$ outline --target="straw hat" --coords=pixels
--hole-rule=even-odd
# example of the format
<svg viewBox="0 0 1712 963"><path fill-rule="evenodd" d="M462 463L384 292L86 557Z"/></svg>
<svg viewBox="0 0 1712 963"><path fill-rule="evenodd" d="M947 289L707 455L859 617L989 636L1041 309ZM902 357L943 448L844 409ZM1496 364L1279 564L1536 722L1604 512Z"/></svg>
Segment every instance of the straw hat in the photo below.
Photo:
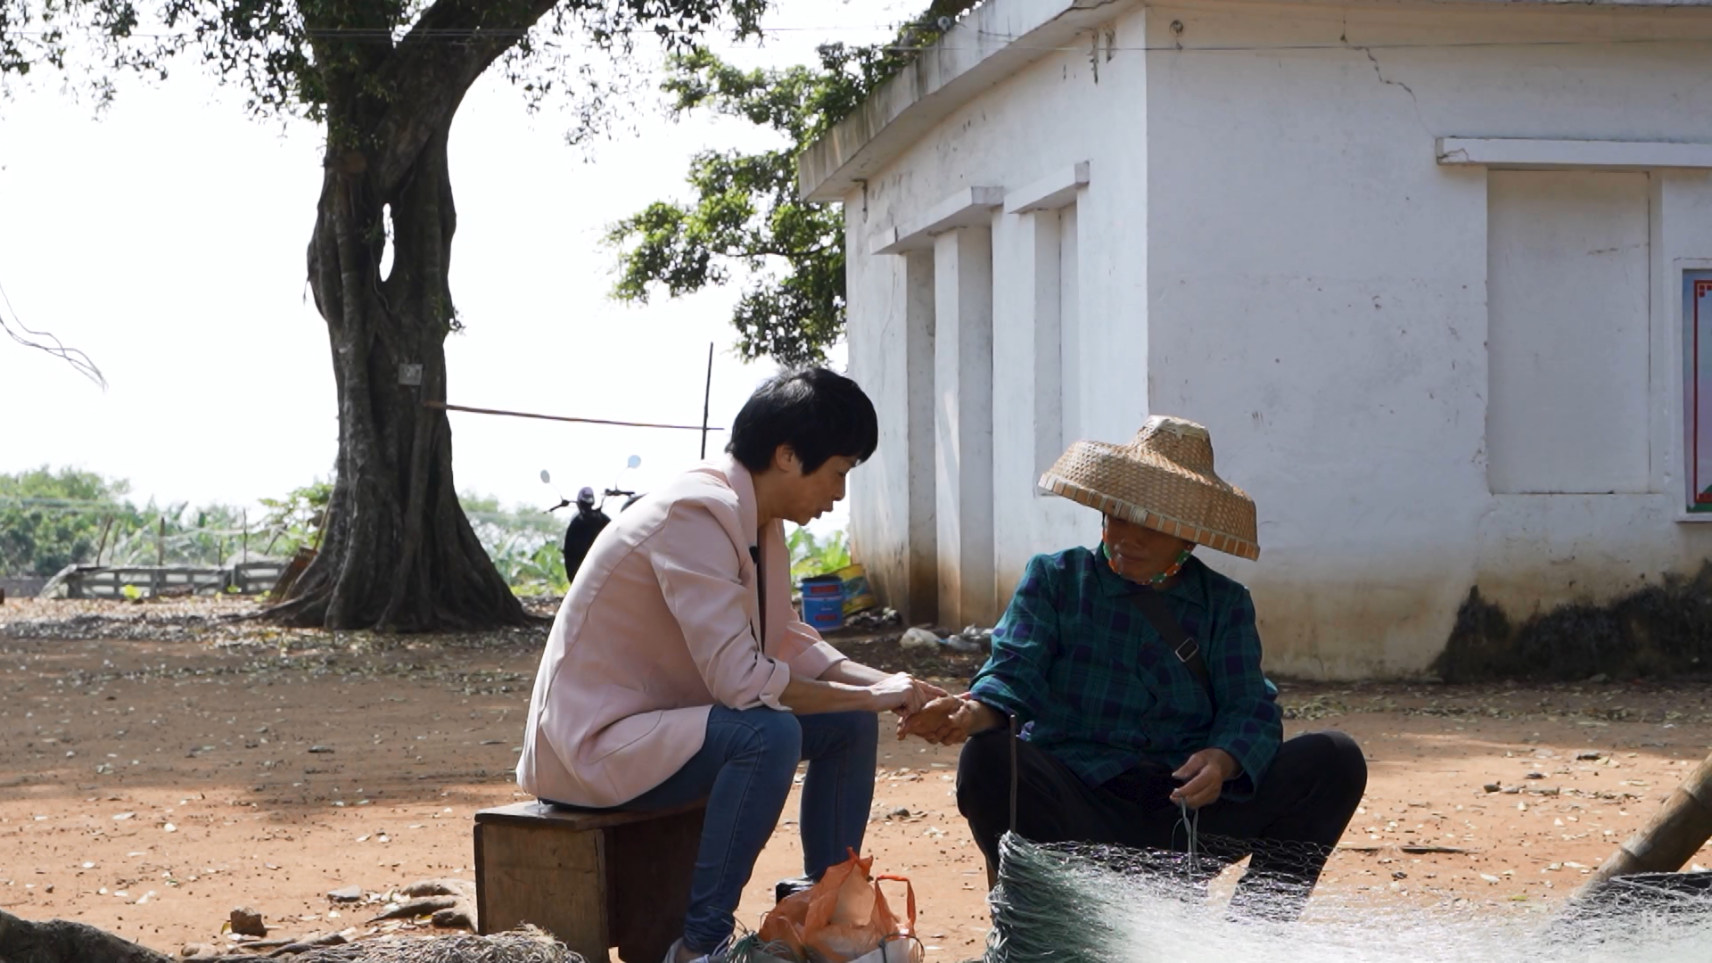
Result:
<svg viewBox="0 0 1712 963"><path fill-rule="evenodd" d="M1076 442L1038 482L1043 489L1108 514L1227 553L1251 559L1258 558L1255 503L1246 493L1222 480L1214 471L1214 458L1209 433L1202 425L1179 418L1158 415L1150 417L1130 444L1121 446L1087 440Z"/></svg>

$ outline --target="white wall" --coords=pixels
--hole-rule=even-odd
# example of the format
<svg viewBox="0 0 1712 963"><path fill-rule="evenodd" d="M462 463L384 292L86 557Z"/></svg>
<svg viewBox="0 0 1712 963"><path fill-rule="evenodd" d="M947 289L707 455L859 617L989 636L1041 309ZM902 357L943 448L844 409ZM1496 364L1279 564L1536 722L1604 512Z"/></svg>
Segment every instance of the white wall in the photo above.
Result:
<svg viewBox="0 0 1712 963"><path fill-rule="evenodd" d="M1073 230L1069 295L1075 303L1069 367L1077 376L1038 390L1036 314L1041 219L1052 214L994 214L992 222L993 281L992 372L992 598L986 612L956 613L963 620L989 623L997 617L1031 555L1097 539L1097 517L1088 510L1036 493L1040 442L1035 423L1043 389L1073 392L1060 436L1128 439L1146 416L1146 249L1137 226L1146 201L1145 64L1120 52L1094 66L1085 50L1069 50L1047 56L960 110L846 200L851 372L875 399L881 413L882 441L873 463L852 475L852 537L877 586L894 602L909 597L910 567L899 533L911 493L933 485L932 468L912 473L907 466L907 384L905 255L870 255L869 239L889 228L906 228L932 207L966 186L1021 188L1049 174L1095 158L1088 186L1079 193L1067 222ZM1117 44L1142 44L1145 20L1137 11L1113 22Z"/></svg>
<svg viewBox="0 0 1712 963"><path fill-rule="evenodd" d="M878 446L872 458L849 475L850 539L853 557L866 566L873 588L890 604L907 612L913 599L910 578L913 551L936 550L936 545L923 546L912 513L912 479L927 479L917 490L925 493L925 511L932 512L931 450L924 465L920 458L921 431L912 438L911 425L922 417L920 410L912 411L911 373L932 372L932 331L919 322L913 332L908 322L912 307L931 316L933 293L930 255L902 259L881 275L871 275L866 289L857 284L866 238L859 217L861 194L845 199L850 301L848 371L876 404L879 426ZM916 561L918 571L933 556ZM905 266L914 263L913 279Z"/></svg>
<svg viewBox="0 0 1712 963"><path fill-rule="evenodd" d="M1420 671L1439 653L1471 585L1518 616L1580 596L1603 598L1704 558L1712 530L1676 522L1682 459L1676 286L1662 274L1675 258L1712 257L1712 182L1700 173L1655 172L1647 176L1647 258L1619 257L1609 357L1611 399L1595 434L1610 442L1617 412L1634 433L1612 453L1621 470L1593 481L1628 494L1492 494L1487 471L1495 466L1500 488L1539 489L1537 457L1563 450L1550 412L1533 422L1525 403L1500 398L1493 444L1523 446L1499 456L1488 450L1488 337L1497 363L1515 371L1528 334L1548 323L1501 288L1491 296L1502 327L1488 330L1489 204L1495 212L1502 259L1544 239L1540 230L1593 215L1599 232L1633 237L1634 208L1605 221L1566 179L1563 205L1489 190L1488 172L1438 166L1433 139L1443 136L1712 141L1712 112L1689 107L1712 80L1712 44L1528 45L1528 40L1709 35L1706 13L1562 9L1221 7L1152 8L1155 33L1178 21L1184 46L1273 47L1267 51L1152 52L1148 65L1149 197L1147 228L1152 407L1208 423L1225 476L1253 493L1260 507L1262 560L1219 565L1255 589L1271 668L1284 673L1340 677ZM1623 271L1651 270L1643 327ZM1567 397L1555 373L1541 372L1535 386ZM1538 281L1539 263L1510 279ZM1279 51L1277 44L1337 48ZM1572 322L1592 334L1592 317Z"/></svg>
<svg viewBox="0 0 1712 963"><path fill-rule="evenodd" d="M1138 9L1116 17L1113 51L1058 50L968 103L847 197L852 370L881 406L882 443L873 465L855 474L852 519L857 550L893 603L910 596L910 498L950 511L924 456L923 371L937 350L905 269L925 256L870 255L870 238L907 225L962 187L1016 188L1083 160L1092 176L1073 204L1074 257L1057 237L1060 272L1074 270L1075 326L1061 323L1060 436L1125 441L1151 411L1189 416L1212 429L1221 473L1257 497L1263 555L1257 564L1208 555L1255 590L1272 671L1328 678L1418 673L1438 654L1471 587L1520 616L1577 597L1605 598L1705 558L1712 528L1679 521L1683 462L1678 261L1712 257L1712 177L1668 169L1619 176L1603 194L1581 175L1514 175L1437 164L1434 138L1452 136L1712 142L1712 41L1608 44L1600 40L1712 37L1707 11L1429 5L1331 6L1199 3ZM1095 539L1094 513L1036 492L1051 370L1036 355L1053 340L1037 326L1053 280L1041 261L1054 243L1043 214L993 214L993 579L1001 605L1029 555ZM1537 297L1552 264L1528 254L1568 224L1576 242L1614 236L1625 251L1581 258L1560 302L1576 341L1554 354L1529 347L1554 323L1550 297ZM1612 466L1580 457L1560 433L1579 417L1615 452ZM1577 394L1559 375L1588 376L1591 334L1611 367L1606 381ZM1645 183L1645 244L1637 238L1636 185ZM1543 367L1526 387L1511 381L1535 353ZM1495 371L1501 389L1526 388L1488 406ZM1493 257L1503 266L1495 295L1487 290ZM1531 402L1542 391L1576 410ZM1642 308L1635 271L1648 274Z"/></svg>
<svg viewBox="0 0 1712 963"><path fill-rule="evenodd" d="M990 618L995 604L993 488L993 315L994 281L991 229L984 227L964 227L934 237L935 301L934 305L935 355L933 374L938 611L941 619L953 623Z"/></svg>
<svg viewBox="0 0 1712 963"><path fill-rule="evenodd" d="M1647 173L1602 171L1491 171L1488 178L1488 382L1486 432L1489 489L1496 494L1649 492L1652 479L1649 438L1650 188Z"/></svg>

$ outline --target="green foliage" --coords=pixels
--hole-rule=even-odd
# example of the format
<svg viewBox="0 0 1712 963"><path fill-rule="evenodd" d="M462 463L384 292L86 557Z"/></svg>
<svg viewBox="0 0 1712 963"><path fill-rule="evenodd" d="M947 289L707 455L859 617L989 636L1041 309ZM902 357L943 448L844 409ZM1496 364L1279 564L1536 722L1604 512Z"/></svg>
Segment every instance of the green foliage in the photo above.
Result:
<svg viewBox="0 0 1712 963"><path fill-rule="evenodd" d="M518 595L560 594L568 588L561 548L566 520L521 504L504 511L496 498L466 493L460 496L460 502L476 534L504 580Z"/></svg>
<svg viewBox="0 0 1712 963"><path fill-rule="evenodd" d="M54 471L45 467L15 474L0 474L0 574L51 576L72 562L93 558L106 518L113 518L116 525L129 529L141 524L141 516L131 504L121 499L129 491L126 481L106 479L96 473L69 469Z"/></svg>
<svg viewBox="0 0 1712 963"><path fill-rule="evenodd" d="M265 555L276 553L286 557L294 555L300 548L318 545L320 530L333 492L333 482L317 479L309 484L292 490L282 499L261 498L260 503L268 510L261 523L268 539L262 545L261 552Z"/></svg>
<svg viewBox="0 0 1712 963"><path fill-rule="evenodd" d="M701 110L743 119L780 134L781 146L758 153L703 151L693 159L687 177L693 199L683 202L659 201L610 227L606 240L620 251L619 278L612 293L616 299L645 304L656 287L675 297L729 282L740 267L750 279L733 312L740 354L748 360L768 355L786 366L818 362L843 333L846 316L844 227L839 208L800 201L797 192L797 157L939 36L938 17L956 17L977 5L966 0L933 3L916 24L904 27L892 44L868 46L820 45L817 65L773 70L740 70L704 48L671 59L664 87L678 116Z"/></svg>
<svg viewBox="0 0 1712 963"><path fill-rule="evenodd" d="M152 501L140 508L122 497L130 490L124 480L106 478L94 472L43 468L12 475L0 474L0 574L51 576L72 563L123 565L156 564L221 565L243 552L246 523L257 535L248 545L251 558L261 554L256 543L261 528L239 508L224 505L192 506L183 502L160 507Z"/></svg>
<svg viewBox="0 0 1712 963"><path fill-rule="evenodd" d="M351 110L359 99L382 106L425 91L453 110L470 82L496 59L533 108L552 95L570 94L584 134L602 127L611 117L611 101L626 90L636 37L653 37L670 49L683 49L724 20L742 37L757 34L764 0L354 0L0 0L0 81L45 67L61 71L103 105L113 98L116 77L133 72L165 80L175 59L199 61L216 77L245 91L247 109L256 116L298 116L320 124ZM353 142L351 129L329 129L330 147L342 150L372 146Z"/></svg>
<svg viewBox="0 0 1712 963"><path fill-rule="evenodd" d="M852 561L844 530L834 531L825 541L821 541L807 528L797 527L786 538L792 561L791 576L793 584L805 578L834 572L850 565Z"/></svg>
<svg viewBox="0 0 1712 963"><path fill-rule="evenodd" d="M111 566L155 565L222 566L246 556L254 561L262 555L258 544L263 536L260 525L241 508L225 505L192 506L186 501L161 506L152 501L126 518L115 514L105 549L99 554L100 563ZM98 560L93 552L72 560L92 564Z"/></svg>
<svg viewBox="0 0 1712 963"><path fill-rule="evenodd" d="M290 558L300 547L315 547L334 483L318 479L276 498L259 499L267 511L260 517L231 506L149 505L139 508L124 499L128 483L91 472L43 468L12 475L0 474L0 574L52 576L70 563L94 563L103 526L109 528L101 561L109 565L152 565L157 563L210 566L226 565L241 559ZM567 586L560 547L566 520L523 505L504 510L494 497L465 494L459 499L476 533L506 581L521 594L561 593Z"/></svg>

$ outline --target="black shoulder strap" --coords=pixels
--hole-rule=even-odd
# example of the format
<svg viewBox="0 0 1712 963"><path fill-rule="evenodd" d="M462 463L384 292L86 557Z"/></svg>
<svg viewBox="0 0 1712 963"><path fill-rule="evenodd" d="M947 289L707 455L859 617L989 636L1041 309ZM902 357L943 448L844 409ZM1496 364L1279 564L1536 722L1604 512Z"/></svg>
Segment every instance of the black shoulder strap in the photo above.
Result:
<svg viewBox="0 0 1712 963"><path fill-rule="evenodd" d="M1131 602L1149 622L1156 632L1201 685L1216 706L1209 670L1200 651L1198 641L1182 627L1161 595L1151 588L1129 594Z"/></svg>

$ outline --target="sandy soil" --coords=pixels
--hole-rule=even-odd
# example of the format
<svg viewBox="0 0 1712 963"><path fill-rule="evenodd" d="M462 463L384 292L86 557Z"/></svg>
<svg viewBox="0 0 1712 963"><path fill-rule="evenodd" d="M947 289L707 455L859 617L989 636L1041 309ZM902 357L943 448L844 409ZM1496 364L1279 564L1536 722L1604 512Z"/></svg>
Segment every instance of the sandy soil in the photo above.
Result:
<svg viewBox="0 0 1712 963"><path fill-rule="evenodd" d="M253 906L279 935L373 930L367 922L394 888L427 877L472 878L472 813L520 798L510 776L544 627L494 635L381 638L362 633L290 632L217 618L246 610L245 603L94 604L11 601L0 608L0 906L27 919L80 919L173 954L187 943L224 943L223 924L234 906ZM1401 900L1462 898L1508 907L1560 900L1646 818L1702 757L1712 737L1712 685L1592 682L1570 686L1283 685L1289 732L1341 728L1358 738L1370 759L1369 794L1321 883L1329 890ZM930 961L976 956L987 925L981 861L956 813L952 792L955 752L885 737L868 846L878 869L913 879ZM739 918L753 926L769 903L772 881L801 871L792 803L745 896ZM851 655L875 665L907 667L957 682L973 667L971 659L922 659L886 639L842 642ZM333 905L330 889L363 886L370 905ZM1410 854L1423 845L1459 851Z"/></svg>

